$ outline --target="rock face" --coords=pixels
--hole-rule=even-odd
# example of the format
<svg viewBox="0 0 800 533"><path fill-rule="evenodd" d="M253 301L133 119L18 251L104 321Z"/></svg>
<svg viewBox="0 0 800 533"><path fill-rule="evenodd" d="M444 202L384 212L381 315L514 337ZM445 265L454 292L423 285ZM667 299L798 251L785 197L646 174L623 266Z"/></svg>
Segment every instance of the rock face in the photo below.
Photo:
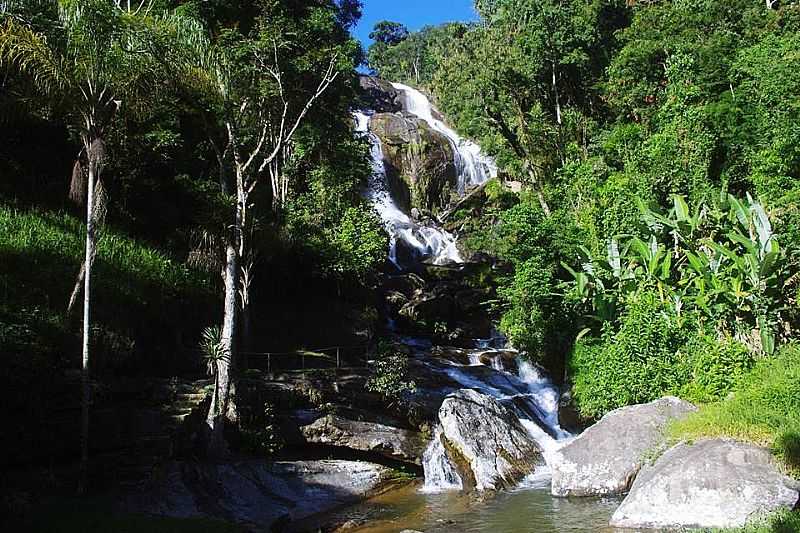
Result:
<svg viewBox="0 0 800 533"><path fill-rule="evenodd" d="M467 489L473 487L479 491L507 488L532 471L541 461L541 454L538 446L514 414L493 398L470 389L462 389L446 397L439 410L439 420L441 427L441 438L449 458L455 465Z"/></svg>
<svg viewBox="0 0 800 533"><path fill-rule="evenodd" d="M382 143L387 174L390 184L392 195L399 206L407 212L414 208L436 213L448 205L456 186L457 177L452 146L446 137L433 129L424 121L412 115L397 113L376 113L370 121L370 130L378 136Z"/></svg>
<svg viewBox="0 0 800 533"><path fill-rule="evenodd" d="M390 82L373 76L360 76L359 80L364 107L383 113L392 113L402 111L402 99L400 91L394 88Z"/></svg>
<svg viewBox="0 0 800 533"><path fill-rule="evenodd" d="M329 415L317 420L312 424L302 427L301 431L308 442L343 447L369 452L374 452L393 459L420 464L422 455L426 444L419 432L399 428L371 422L356 421L334 415Z"/></svg>
<svg viewBox="0 0 800 533"><path fill-rule="evenodd" d="M656 451L663 443L663 431L669 420L683 416L695 410L694 405L674 397L667 397L649 403L617 409L605 415L602 419L560 450L558 460L553 462L552 495L557 496L588 496L621 494L627 491L645 461L647 454Z"/></svg>
<svg viewBox="0 0 800 533"><path fill-rule="evenodd" d="M247 524L259 530L272 526L276 530L281 530L281 524L286 524L360 500L379 490L391 477L391 469L378 465L354 461L324 460L268 463L263 461L250 461L215 465L173 462L167 465L159 485L149 492L132 494L121 505L125 511L181 518L210 517Z"/></svg>
<svg viewBox="0 0 800 533"><path fill-rule="evenodd" d="M796 507L800 495L797 484L779 472L770 453L766 450L752 445L728 440L714 439L700 441L693 444L682 443L669 450L657 460L653 466L644 468L635 481L630 492L611 519L611 525L615 527L637 528L731 528L744 526L747 521L761 514Z"/></svg>

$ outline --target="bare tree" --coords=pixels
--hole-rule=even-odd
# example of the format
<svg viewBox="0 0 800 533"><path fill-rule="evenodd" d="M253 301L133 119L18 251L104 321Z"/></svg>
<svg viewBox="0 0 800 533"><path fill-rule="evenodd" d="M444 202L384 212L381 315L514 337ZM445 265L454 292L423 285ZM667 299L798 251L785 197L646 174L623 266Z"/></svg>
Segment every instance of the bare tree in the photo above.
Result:
<svg viewBox="0 0 800 533"><path fill-rule="evenodd" d="M270 178L274 209L282 207L289 193L288 178L283 171L283 166L290 156L295 135L314 104L338 77L336 53L332 53L315 90L298 101L290 97L280 59L280 45L277 39L272 39L267 46L252 48L250 71L245 83L233 77L230 61L218 50L210 62L215 94L222 112L221 136L210 135L220 170L220 183L223 193L230 195L234 205L232 222L225 232L224 296L221 344L227 356L219 360L215 374L214 392L206 421L210 436L208 448L210 455L220 457L228 453L223 433L226 422L236 422L238 417L235 402L236 339L239 309L247 310L250 300L249 292L252 281L252 257L246 231L252 223L250 212L253 191L268 173ZM261 84L266 79L270 81L270 90L266 95ZM234 186L228 186L227 168Z"/></svg>

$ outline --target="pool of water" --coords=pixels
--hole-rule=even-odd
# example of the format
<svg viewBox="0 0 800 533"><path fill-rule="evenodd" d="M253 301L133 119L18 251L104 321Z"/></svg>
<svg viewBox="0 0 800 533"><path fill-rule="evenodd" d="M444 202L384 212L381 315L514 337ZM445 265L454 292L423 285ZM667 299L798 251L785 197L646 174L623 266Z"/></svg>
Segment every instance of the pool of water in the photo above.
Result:
<svg viewBox="0 0 800 533"><path fill-rule="evenodd" d="M608 526L608 521L622 499L614 498L565 499L552 497L549 492L549 480L529 483L514 490L484 496L455 492L423 493L418 484L412 484L371 499L327 518L338 524L348 522L347 531L362 533L398 533L407 528L430 533L470 533L475 532L510 533L560 533L564 532L611 533L619 531Z"/></svg>

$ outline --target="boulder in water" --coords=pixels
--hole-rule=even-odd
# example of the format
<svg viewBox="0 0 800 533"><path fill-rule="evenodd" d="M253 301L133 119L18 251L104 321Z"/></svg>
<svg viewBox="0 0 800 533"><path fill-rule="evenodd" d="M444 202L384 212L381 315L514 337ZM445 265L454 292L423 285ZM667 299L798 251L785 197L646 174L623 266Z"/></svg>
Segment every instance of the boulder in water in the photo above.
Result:
<svg viewBox="0 0 800 533"><path fill-rule="evenodd" d="M456 192L457 178L453 147L445 136L432 128L423 120L412 115L391 113L379 113L372 116L368 127L382 141L387 176L393 197L398 205L406 212L410 212L412 208L436 213L448 206L452 196Z"/></svg>
<svg viewBox="0 0 800 533"><path fill-rule="evenodd" d="M510 487L542 463L541 452L538 445L520 422L516 415L492 397L470 389L462 389L446 397L439 410L439 420L441 427L441 439L450 460L454 464L467 488L474 488L479 491L496 490Z"/></svg>
<svg viewBox="0 0 800 533"><path fill-rule="evenodd" d="M736 528L744 526L748 520L779 510L792 509L798 504L798 484L779 472L769 451L749 444L722 439L710 439L691 444L681 443L665 453L651 467L645 467L637 477L630 492L611 519L611 526L629 528Z"/></svg>
<svg viewBox="0 0 800 533"><path fill-rule="evenodd" d="M665 397L650 403L620 408L609 413L574 440L559 450L559 457L552 463L552 495L557 496L590 496L622 494L628 490L648 455L664 445L663 430L668 422L697 409L689 403L674 397Z"/></svg>
<svg viewBox="0 0 800 533"><path fill-rule="evenodd" d="M377 423L352 420L337 415L329 415L317 420L312 424L302 427L301 431L308 442L329 445L367 452L373 452L392 459L419 464L426 444L419 432L399 428Z"/></svg>

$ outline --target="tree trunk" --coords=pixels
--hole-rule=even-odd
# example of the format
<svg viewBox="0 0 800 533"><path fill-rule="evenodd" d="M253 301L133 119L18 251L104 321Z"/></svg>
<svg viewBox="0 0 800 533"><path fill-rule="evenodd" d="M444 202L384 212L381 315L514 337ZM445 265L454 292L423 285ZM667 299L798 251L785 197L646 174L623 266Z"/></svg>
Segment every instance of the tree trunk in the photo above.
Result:
<svg viewBox="0 0 800 533"><path fill-rule="evenodd" d="M91 394L89 368L90 355L89 350L90 332L90 296L92 265L95 243L94 198L96 161L89 160L86 209L86 232L84 280L83 323L82 348L81 385L81 411L80 434L80 446L81 454L79 480L79 493L85 493L87 487L88 467L89 431L89 412L91 400ZM86 154L90 153L88 142Z"/></svg>
<svg viewBox="0 0 800 533"><path fill-rule="evenodd" d="M224 311L221 341L224 356L215 362L215 377L214 392L206 421L209 431L208 453L211 458L224 458L227 454L228 450L224 435L224 431L230 408L233 365L235 350L235 325L237 316L236 291L238 275L238 254L232 242L226 246L226 262L224 272Z"/></svg>
<svg viewBox="0 0 800 533"><path fill-rule="evenodd" d="M235 396L236 345L238 310L237 300L241 277L240 260L244 244L243 229L245 222L247 200L241 176L237 171L237 198L232 236L226 245L226 259L224 271L224 309L221 342L224 356L216 362L215 382L214 393L206 421L209 431L208 453L210 457L219 459L228 455L228 447L223 433L227 422L235 423L237 419Z"/></svg>
<svg viewBox="0 0 800 533"><path fill-rule="evenodd" d="M533 187L537 195L538 200L543 211L548 218L551 214L551 211L547 203L542 190L540 184L538 177L535 170L528 163L528 173Z"/></svg>
<svg viewBox="0 0 800 533"><path fill-rule="evenodd" d="M557 124L560 125L562 124L561 108L560 103L560 98L557 86L557 82L555 62L552 62L552 87L554 95L556 116Z"/></svg>

